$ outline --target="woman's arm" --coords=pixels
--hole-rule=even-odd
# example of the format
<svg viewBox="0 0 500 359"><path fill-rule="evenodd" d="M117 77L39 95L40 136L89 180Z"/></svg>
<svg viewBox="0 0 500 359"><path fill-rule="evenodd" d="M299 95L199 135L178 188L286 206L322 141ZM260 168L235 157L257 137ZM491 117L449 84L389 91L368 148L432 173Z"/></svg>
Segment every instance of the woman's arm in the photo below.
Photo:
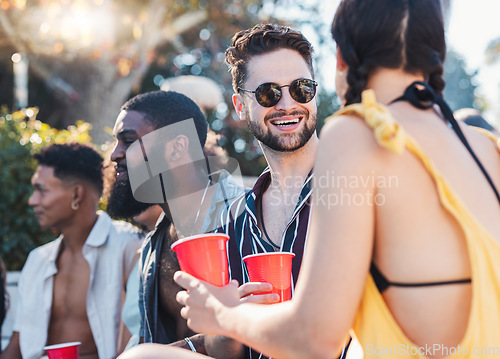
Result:
<svg viewBox="0 0 500 359"><path fill-rule="evenodd" d="M374 178L378 164L377 159L380 149L366 125L358 118L345 117L325 126L318 150L315 168L315 184L313 193L312 216L306 251L294 297L290 302L268 306L238 303L237 285L232 283L222 288L213 287L184 273L177 273L175 277L178 284L190 291L178 293L178 301L185 306L181 312L193 330L229 336L263 352L268 356L294 358L329 358L339 354L354 320L366 280L372 253L375 223L375 211L374 198L376 191Z"/></svg>

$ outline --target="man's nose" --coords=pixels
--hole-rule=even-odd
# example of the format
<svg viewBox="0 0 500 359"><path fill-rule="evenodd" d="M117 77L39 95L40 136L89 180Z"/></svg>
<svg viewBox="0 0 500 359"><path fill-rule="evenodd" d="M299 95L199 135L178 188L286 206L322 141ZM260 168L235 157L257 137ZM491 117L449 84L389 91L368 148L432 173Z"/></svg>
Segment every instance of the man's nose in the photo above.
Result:
<svg viewBox="0 0 500 359"><path fill-rule="evenodd" d="M124 145L119 142L121 141L117 141L111 154L111 161L116 162L120 159L123 158L126 150Z"/></svg>
<svg viewBox="0 0 500 359"><path fill-rule="evenodd" d="M279 110L289 111L294 108L298 107L298 103L292 98L289 91L289 87L284 87L281 89L282 95L279 101L275 106L276 109Z"/></svg>
<svg viewBox="0 0 500 359"><path fill-rule="evenodd" d="M28 200L28 204L29 206L33 206L37 205L39 201L39 197L35 190L30 196Z"/></svg>

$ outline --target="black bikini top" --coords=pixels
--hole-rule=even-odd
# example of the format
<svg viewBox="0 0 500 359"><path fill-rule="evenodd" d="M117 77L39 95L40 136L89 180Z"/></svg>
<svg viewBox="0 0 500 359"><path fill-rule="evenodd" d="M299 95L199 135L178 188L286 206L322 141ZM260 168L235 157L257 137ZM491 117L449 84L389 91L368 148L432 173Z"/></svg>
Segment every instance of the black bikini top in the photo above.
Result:
<svg viewBox="0 0 500 359"><path fill-rule="evenodd" d="M399 101L407 101L417 108L422 109L430 109L434 104L438 105L444 117L444 119L457 135L469 152L483 173L500 203L500 195L489 175L484 167L470 146L453 115L453 113L442 97L438 96L430 86L426 83L417 81L413 83L407 88L402 96L395 99L391 103ZM370 269L371 274L379 292L385 291L389 286L406 287L416 287L471 283L471 279L464 279L448 281L443 281L416 283L391 282L384 276L372 261Z"/></svg>
<svg viewBox="0 0 500 359"><path fill-rule="evenodd" d="M387 279L380 271L376 265L372 261L370 269L370 272L377 288L380 293L384 292L387 288L391 286L402 287L413 287L436 286L441 285L460 284L464 284L471 283L471 278L458 280L444 281L428 282L414 283L392 282Z"/></svg>

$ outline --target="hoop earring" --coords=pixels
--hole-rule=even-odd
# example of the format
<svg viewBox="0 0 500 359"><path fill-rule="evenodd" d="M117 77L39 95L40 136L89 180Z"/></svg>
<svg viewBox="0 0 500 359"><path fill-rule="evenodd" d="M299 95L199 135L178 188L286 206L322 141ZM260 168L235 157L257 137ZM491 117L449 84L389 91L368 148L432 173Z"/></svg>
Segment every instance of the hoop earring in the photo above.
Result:
<svg viewBox="0 0 500 359"><path fill-rule="evenodd" d="M72 210L77 211L79 208L79 204L74 201L71 203L71 206Z"/></svg>

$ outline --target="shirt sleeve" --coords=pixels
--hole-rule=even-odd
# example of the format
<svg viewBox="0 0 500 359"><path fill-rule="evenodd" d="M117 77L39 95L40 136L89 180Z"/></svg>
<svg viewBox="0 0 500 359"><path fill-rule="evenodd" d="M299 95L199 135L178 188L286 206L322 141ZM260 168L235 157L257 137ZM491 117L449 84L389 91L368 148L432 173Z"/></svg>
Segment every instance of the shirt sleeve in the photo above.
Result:
<svg viewBox="0 0 500 359"><path fill-rule="evenodd" d="M25 283L29 281L29 277L30 265L32 258L32 253L30 253L21 272L18 282L17 288L17 292L14 317L13 331L20 332L22 324L22 318L21 320L23 309L23 293L25 293Z"/></svg>
<svg viewBox="0 0 500 359"><path fill-rule="evenodd" d="M145 244L141 250L138 263L139 279L139 297L138 301L140 317L140 325L139 336L145 338L145 328L144 324L145 320L144 299L144 285L145 281L143 267L144 269L144 261L146 256L149 249L149 243L145 243ZM149 237L145 240L149 242Z"/></svg>

